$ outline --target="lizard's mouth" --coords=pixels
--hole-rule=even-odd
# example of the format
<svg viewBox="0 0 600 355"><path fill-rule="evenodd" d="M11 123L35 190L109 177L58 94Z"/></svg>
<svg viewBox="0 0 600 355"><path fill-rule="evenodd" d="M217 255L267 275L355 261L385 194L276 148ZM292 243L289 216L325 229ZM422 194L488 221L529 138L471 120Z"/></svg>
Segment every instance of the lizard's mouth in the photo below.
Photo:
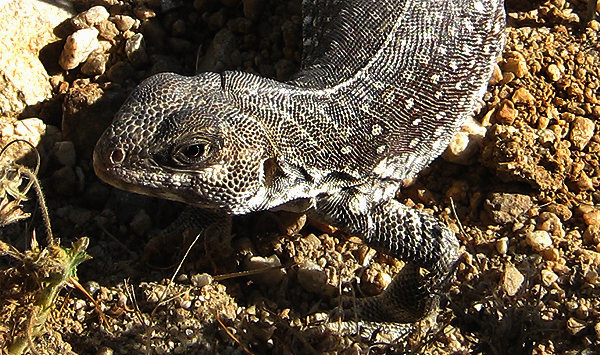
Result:
<svg viewBox="0 0 600 355"><path fill-rule="evenodd" d="M96 147L93 154L93 167L96 174L103 181L115 187L123 190L145 195L154 196L183 202L187 202L179 196L164 189L161 177L163 174L146 169L138 169L128 168L122 164L126 159L126 153L122 148L104 149Z"/></svg>
<svg viewBox="0 0 600 355"><path fill-rule="evenodd" d="M126 160L126 154L124 150L119 148L105 149L97 146L93 154L93 167L96 174L101 180L119 189L144 195L166 199L206 208L217 208L222 207L208 201L208 196L200 196L201 191L191 192L192 178L184 174L165 173L151 158L136 159L136 164L139 168L131 168L123 164Z"/></svg>

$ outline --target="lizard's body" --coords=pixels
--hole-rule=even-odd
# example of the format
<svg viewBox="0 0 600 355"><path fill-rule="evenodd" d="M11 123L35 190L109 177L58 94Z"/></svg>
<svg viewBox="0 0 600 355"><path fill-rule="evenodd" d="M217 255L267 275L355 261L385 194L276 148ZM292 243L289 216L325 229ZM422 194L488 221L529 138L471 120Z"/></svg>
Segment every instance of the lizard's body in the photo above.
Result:
<svg viewBox="0 0 600 355"><path fill-rule="evenodd" d="M134 191L181 201L230 214L242 214L265 209L282 208L304 211L362 237L370 246L430 271L428 278L414 291L406 291L407 279L396 281L381 297L367 299L361 306L360 317L381 321L407 321L420 317L432 303L423 300L448 280L458 257L458 243L452 232L428 214L410 209L392 199L403 180L414 176L443 151L454 133L472 112L485 91L492 67L503 46L504 11L501 0L318 0L304 2L304 68L291 82L283 83L242 72L204 73L194 77L160 74L148 79L134 91L96 147L93 163L98 175L113 185Z"/></svg>

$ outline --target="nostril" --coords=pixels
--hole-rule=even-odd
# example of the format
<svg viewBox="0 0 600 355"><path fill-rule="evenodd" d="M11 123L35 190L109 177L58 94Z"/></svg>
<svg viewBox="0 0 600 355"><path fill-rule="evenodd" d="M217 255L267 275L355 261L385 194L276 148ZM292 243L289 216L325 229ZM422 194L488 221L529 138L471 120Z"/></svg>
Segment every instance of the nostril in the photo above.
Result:
<svg viewBox="0 0 600 355"><path fill-rule="evenodd" d="M110 162L113 164L120 164L124 161L125 157L125 153L123 149L117 148L111 151L109 155Z"/></svg>

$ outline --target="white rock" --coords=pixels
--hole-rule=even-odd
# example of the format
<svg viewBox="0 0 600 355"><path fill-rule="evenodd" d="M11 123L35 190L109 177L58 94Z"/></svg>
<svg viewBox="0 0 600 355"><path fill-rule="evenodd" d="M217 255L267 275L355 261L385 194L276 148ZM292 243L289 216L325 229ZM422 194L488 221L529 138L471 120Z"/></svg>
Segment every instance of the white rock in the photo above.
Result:
<svg viewBox="0 0 600 355"><path fill-rule="evenodd" d="M473 163L473 158L479 149L480 144L487 132L487 128L483 126L474 119L470 118L463 125L460 130L452 139L448 147L444 153L443 158L448 161L459 164L468 165Z"/></svg>
<svg viewBox="0 0 600 355"><path fill-rule="evenodd" d="M535 230L537 231L528 232L526 235L526 243L530 246L535 250L539 252L547 249L552 246L552 239L550 235L547 231L541 230Z"/></svg>
<svg viewBox="0 0 600 355"><path fill-rule="evenodd" d="M49 77L41 62L39 53L40 49L60 39L54 35L53 30L60 24L73 16L72 10L65 6L56 6L50 2L30 0L6 0L0 2L0 66L0 115L19 114L27 106L34 105L46 100L52 96L52 88L49 82Z"/></svg>
<svg viewBox="0 0 600 355"><path fill-rule="evenodd" d="M104 6L95 6L81 13L80 13L71 20L72 24L78 29L82 29L91 27L105 21L109 18L109 13Z"/></svg>
<svg viewBox="0 0 600 355"><path fill-rule="evenodd" d="M68 37L60 57L59 59L59 63L63 69L68 70L76 68L78 65L87 60L88 56L97 49L99 48L98 35L99 31L94 28L85 28L77 31Z"/></svg>

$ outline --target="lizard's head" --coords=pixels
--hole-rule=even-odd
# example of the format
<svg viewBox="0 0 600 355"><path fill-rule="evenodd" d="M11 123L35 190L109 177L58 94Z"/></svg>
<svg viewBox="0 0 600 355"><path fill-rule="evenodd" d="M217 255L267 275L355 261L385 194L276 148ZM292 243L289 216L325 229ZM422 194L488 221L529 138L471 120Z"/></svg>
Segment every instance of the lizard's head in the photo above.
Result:
<svg viewBox="0 0 600 355"><path fill-rule="evenodd" d="M185 77L173 74L158 74L146 80L134 91L117 114L115 120L98 141L94 153L94 169L100 178L116 187L135 192L184 202L202 207L223 208L235 213L248 212L248 200L254 196L260 188L265 162L270 154L270 145L265 131L257 122L228 101L223 92L222 76L215 73L206 73L193 77Z"/></svg>

